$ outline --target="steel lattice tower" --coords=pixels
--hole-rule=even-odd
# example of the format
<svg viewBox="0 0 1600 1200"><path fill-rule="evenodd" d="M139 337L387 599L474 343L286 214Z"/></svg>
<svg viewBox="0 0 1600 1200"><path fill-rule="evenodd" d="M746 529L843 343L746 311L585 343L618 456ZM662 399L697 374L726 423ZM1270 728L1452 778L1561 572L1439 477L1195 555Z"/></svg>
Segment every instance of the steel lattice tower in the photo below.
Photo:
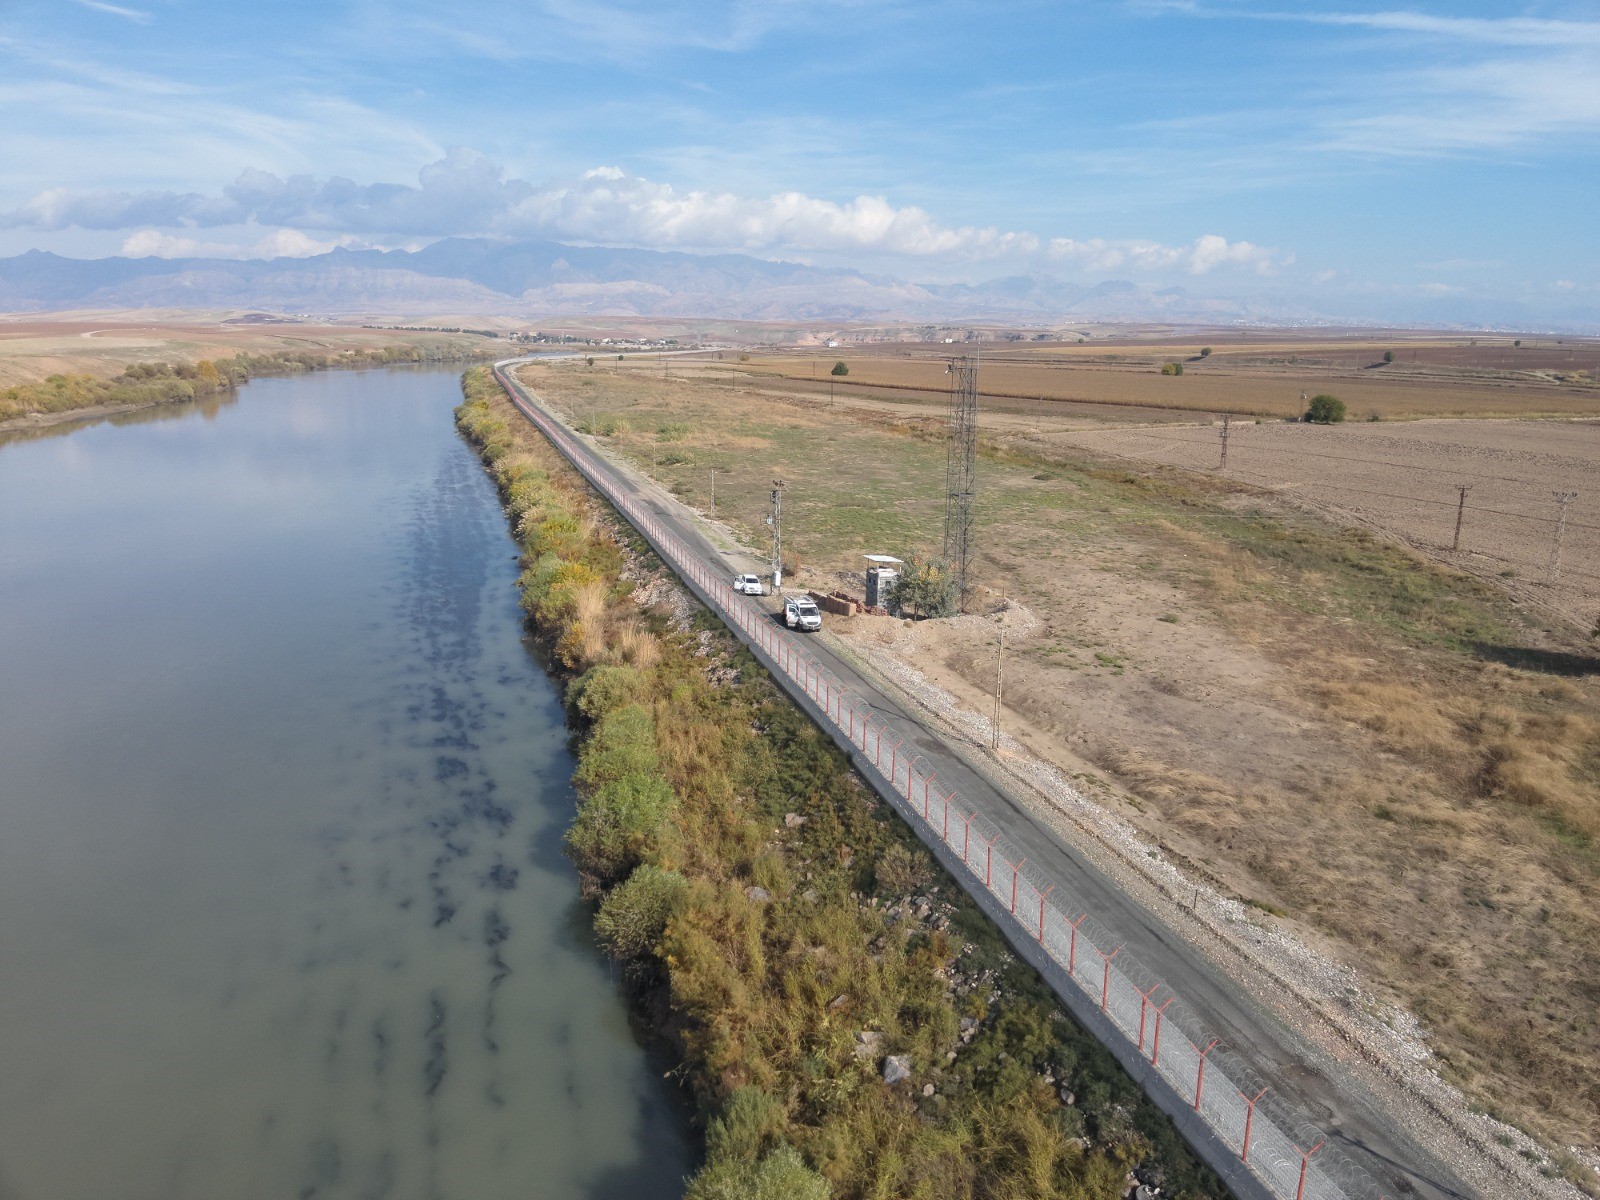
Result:
<svg viewBox="0 0 1600 1200"><path fill-rule="evenodd" d="M949 413L949 441L947 457L947 486L943 554L956 593L959 611L966 612L969 587L968 572L972 522L972 503L975 487L975 467L977 436L978 358L962 356L951 361L947 371L952 377Z"/></svg>

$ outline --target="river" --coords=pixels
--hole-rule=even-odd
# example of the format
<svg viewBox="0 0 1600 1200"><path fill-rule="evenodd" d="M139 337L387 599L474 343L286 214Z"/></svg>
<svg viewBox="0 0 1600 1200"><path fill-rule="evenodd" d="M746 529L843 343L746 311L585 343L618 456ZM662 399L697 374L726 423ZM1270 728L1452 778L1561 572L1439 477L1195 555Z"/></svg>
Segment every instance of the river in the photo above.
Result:
<svg viewBox="0 0 1600 1200"><path fill-rule="evenodd" d="M560 699L525 645L513 587L518 565L493 488L451 424L458 372L401 368L253 381L234 402L175 408L0 443L0 1200L412 1200L679 1196L692 1163L681 1115L632 1031L612 970L593 945L560 840L573 805Z"/></svg>

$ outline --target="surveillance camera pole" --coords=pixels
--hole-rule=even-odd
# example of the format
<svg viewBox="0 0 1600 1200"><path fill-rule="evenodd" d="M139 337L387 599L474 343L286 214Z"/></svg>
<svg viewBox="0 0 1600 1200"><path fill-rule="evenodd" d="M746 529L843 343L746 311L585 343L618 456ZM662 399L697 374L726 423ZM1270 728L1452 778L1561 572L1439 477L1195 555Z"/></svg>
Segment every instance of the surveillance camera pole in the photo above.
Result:
<svg viewBox="0 0 1600 1200"><path fill-rule="evenodd" d="M781 528L782 506L782 491L785 482L775 478L771 492L772 514L770 521L773 529L772 560L771 564L773 584L775 592L781 590L782 582L782 541Z"/></svg>

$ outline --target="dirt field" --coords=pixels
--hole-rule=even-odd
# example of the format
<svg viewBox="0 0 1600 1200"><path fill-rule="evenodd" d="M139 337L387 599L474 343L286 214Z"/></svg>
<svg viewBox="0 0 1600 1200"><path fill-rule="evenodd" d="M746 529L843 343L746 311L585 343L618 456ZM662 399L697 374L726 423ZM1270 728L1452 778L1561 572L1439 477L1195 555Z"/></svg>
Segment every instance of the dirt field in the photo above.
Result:
<svg viewBox="0 0 1600 1200"><path fill-rule="evenodd" d="M1308 397L1330 391L1345 401L1354 421L1376 414L1385 419L1442 416L1600 415L1600 342L1578 341L1512 347L1511 340L1476 346L1469 340L1421 341L1409 334L1381 340L1242 339L1225 333L1198 339L1100 337L1083 344L984 344L980 385L985 399L1031 399L1286 419L1303 413ZM931 399L946 391L945 364L950 356L974 351L972 345L893 344L818 350L804 355L753 354L747 363L724 363L725 370L789 379L820 390L828 388L832 366L842 360L850 371L834 387L855 394L909 391ZM1183 364L1182 376L1161 376L1161 365L1170 361ZM1395 362L1383 363L1384 352L1394 353Z"/></svg>
<svg viewBox="0 0 1600 1200"><path fill-rule="evenodd" d="M1006 727L1035 753L1065 771L1193 874L1331 950L1423 1020L1442 1070L1488 1110L1538 1132L1551 1144L1594 1147L1600 1107L1596 956L1600 954L1600 663L1586 637L1518 610L1501 588L1426 563L1364 530L1337 528L1270 490L1118 460L1071 443L1104 436L1108 410L1086 408L1059 420L1037 399L987 404L978 512L980 607L1018 614L1008 644ZM925 395L847 390L831 405L820 386L748 373L729 361L698 365L629 360L528 368L530 384L691 503L708 510L714 470L717 516L751 545L762 545L770 480L786 479L785 546L800 563L800 585L861 589L862 552L926 553L939 545L945 453L936 380ZM882 618L834 622L838 635L888 651L981 713L992 695L997 629L992 617L908 625ZM1519 470L1487 424L1444 466L1515 477ZM1404 461L1433 424L1359 426L1372 454ZM1216 432L1177 425L1153 430L1165 436L1214 438ZM1518 452L1544 463L1552 448L1542 441ZM1254 425L1272 436L1322 430ZM1145 375L1145 395L1175 381Z"/></svg>
<svg viewBox="0 0 1600 1200"><path fill-rule="evenodd" d="M1226 477L1270 489L1342 520L1356 522L1394 536L1463 570L1500 583L1524 601L1553 608L1574 625L1589 628L1600 615L1600 420L1580 421L1421 421L1413 423L1328 426L1236 423L1230 428ZM1166 426L1046 435L1042 438L1152 463L1208 472L1219 470L1221 427ZM1570 492L1556 581L1550 577L1562 492ZM1461 485L1468 485L1458 551L1452 551Z"/></svg>

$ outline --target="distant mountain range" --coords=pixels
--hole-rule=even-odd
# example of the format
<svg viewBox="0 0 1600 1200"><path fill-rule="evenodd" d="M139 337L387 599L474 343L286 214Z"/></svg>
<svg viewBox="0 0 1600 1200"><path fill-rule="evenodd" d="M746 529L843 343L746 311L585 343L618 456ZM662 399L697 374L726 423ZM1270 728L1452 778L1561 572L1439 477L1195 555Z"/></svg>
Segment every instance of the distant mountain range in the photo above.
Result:
<svg viewBox="0 0 1600 1200"><path fill-rule="evenodd" d="M309 257L260 260L131 258L71 259L38 250L0 260L0 312L93 308L237 308L313 314L489 314L530 317L583 314L782 321L1001 320L1041 324L1075 320L1290 324L1409 319L1441 324L1532 328L1552 323L1513 304L1489 304L1365 317L1358 313L1329 313L1294 297L1223 298L1120 281L1084 285L1033 276L1014 276L975 285L916 284L848 269L816 267L733 254L715 255L573 246L553 242L452 238L416 251L336 250ZM1557 320L1565 328L1600 328L1600 312L1570 312Z"/></svg>

